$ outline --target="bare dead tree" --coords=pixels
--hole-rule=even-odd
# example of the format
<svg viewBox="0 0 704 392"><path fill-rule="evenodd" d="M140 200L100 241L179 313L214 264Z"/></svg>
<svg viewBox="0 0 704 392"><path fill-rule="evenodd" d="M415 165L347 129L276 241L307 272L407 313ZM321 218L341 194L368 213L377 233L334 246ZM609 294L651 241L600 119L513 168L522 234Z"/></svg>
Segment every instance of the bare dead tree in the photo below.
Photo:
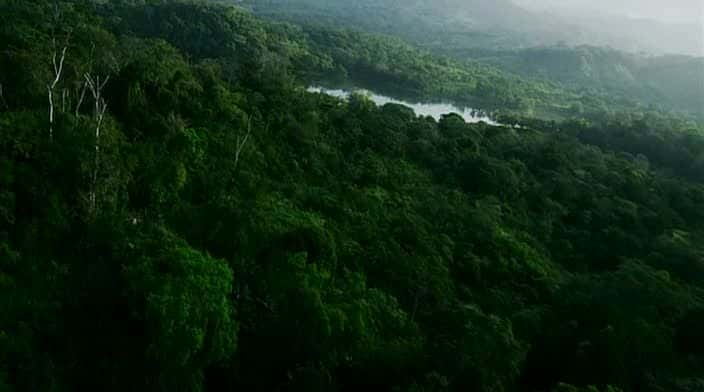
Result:
<svg viewBox="0 0 704 392"><path fill-rule="evenodd" d="M53 139L55 116L56 110L65 111L70 96L68 91L64 89L60 92L61 103L56 102L55 96L57 86L60 82L64 71L64 65L72 33L72 29L61 25L65 25L67 21L62 14L62 7L59 1L54 0L51 18L51 63L53 70L53 74L52 78L47 84L47 88L49 104L49 133L50 139ZM63 43L59 44L57 37L63 36Z"/></svg>
<svg viewBox="0 0 704 392"><path fill-rule="evenodd" d="M245 135L243 136L238 135L237 137L235 153L235 161L234 165L236 169L237 168L240 157L243 150L249 140L251 133L252 124L252 120L251 115L248 119L247 131Z"/></svg>
<svg viewBox="0 0 704 392"><path fill-rule="evenodd" d="M75 87L75 94L77 98L76 104L74 110L74 114L77 118L80 114L80 110L85 100L86 94L89 87L89 82L85 78L85 74L90 76L94 66L95 66L95 56L96 48L95 43L91 43L88 57L89 59L88 63L85 65L87 69L84 75L84 81L77 81Z"/></svg>
<svg viewBox="0 0 704 392"><path fill-rule="evenodd" d="M82 87L77 87L76 90L76 97L77 95L78 99L76 102L76 104L74 112L75 117L78 117L80 109L84 101L88 87L88 83L87 81L83 81L80 85Z"/></svg>
<svg viewBox="0 0 704 392"><path fill-rule="evenodd" d="M69 92L66 88L62 89L61 106L61 111L64 112L66 111L66 107L70 98Z"/></svg>
<svg viewBox="0 0 704 392"><path fill-rule="evenodd" d="M56 41L54 37L53 42L52 64L54 76L52 81L47 84L49 107L49 124L50 122L49 135L50 139L53 139L54 113L55 113L54 102L54 91L61 78L63 70L65 58L68 47L65 46L59 51L56 45Z"/></svg>
<svg viewBox="0 0 704 392"><path fill-rule="evenodd" d="M100 161L100 144L102 125L107 107L107 103L103 97L103 90L111 76L101 77L99 74L94 76L87 72L84 76L88 90L90 90L94 100L95 141L94 142L94 164L91 176L91 188L89 192L89 199L91 211L95 212L97 207L97 190L98 176Z"/></svg>

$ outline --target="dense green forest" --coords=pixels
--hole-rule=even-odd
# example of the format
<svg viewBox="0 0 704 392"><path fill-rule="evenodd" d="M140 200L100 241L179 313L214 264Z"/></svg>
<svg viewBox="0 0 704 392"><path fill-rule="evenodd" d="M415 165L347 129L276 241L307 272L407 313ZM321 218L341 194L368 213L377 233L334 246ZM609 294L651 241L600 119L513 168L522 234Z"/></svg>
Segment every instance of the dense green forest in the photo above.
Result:
<svg viewBox="0 0 704 392"><path fill-rule="evenodd" d="M596 94L571 92L551 83L523 80L486 65L472 66L429 54L392 38L261 20L236 7L182 1L0 0L0 213L0 391L357 391L366 389L388 391L696 392L704 386L704 128L686 118ZM523 126L514 128L467 123L452 113L436 121L394 103L379 107L361 94L344 100L305 91L311 81L353 81L424 98L445 95L458 101L482 103Z"/></svg>

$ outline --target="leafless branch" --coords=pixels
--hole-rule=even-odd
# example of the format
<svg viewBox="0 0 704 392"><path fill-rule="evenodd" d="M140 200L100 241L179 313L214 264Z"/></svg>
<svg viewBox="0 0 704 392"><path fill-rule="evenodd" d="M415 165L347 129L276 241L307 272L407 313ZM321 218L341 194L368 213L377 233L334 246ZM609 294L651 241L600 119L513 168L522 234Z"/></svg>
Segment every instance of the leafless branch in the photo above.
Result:
<svg viewBox="0 0 704 392"><path fill-rule="evenodd" d="M100 144L102 125L107 107L107 103L103 97L103 89L110 79L109 75L103 78L99 75L93 76L87 72L84 76L87 88L90 90L94 100L95 137L94 148L94 163L91 178L91 189L89 193L89 199L92 213L97 211L97 186L100 161Z"/></svg>
<svg viewBox="0 0 704 392"><path fill-rule="evenodd" d="M248 119L248 123L247 130L246 134L242 137L238 134L237 139L235 153L235 168L237 167L241 154L249 139L251 134L252 123L252 119L251 115Z"/></svg>
<svg viewBox="0 0 704 392"><path fill-rule="evenodd" d="M60 56L57 61L59 54L56 45L56 40L54 37L53 41L54 49L52 55L52 62L54 73L54 78L47 86L49 105L49 120L50 124L49 133L50 139L53 139L54 111L55 113L54 104L54 90L59 82L63 71L66 54L68 46L64 46L60 52Z"/></svg>
<svg viewBox="0 0 704 392"><path fill-rule="evenodd" d="M88 81L83 81L81 89L80 94L78 94L78 100L75 107L75 117L78 117L80 108L82 106L88 87Z"/></svg>
<svg viewBox="0 0 704 392"><path fill-rule="evenodd" d="M68 47L65 45L61 51L61 55L57 64L57 56L58 54L56 50L53 52L52 61L53 66L54 70L55 78L51 85L53 89L59 81L62 73L66 54Z"/></svg>
<svg viewBox="0 0 704 392"><path fill-rule="evenodd" d="M63 112L65 112L66 107L68 99L69 99L69 91L66 89L62 89L62 93L61 110Z"/></svg>

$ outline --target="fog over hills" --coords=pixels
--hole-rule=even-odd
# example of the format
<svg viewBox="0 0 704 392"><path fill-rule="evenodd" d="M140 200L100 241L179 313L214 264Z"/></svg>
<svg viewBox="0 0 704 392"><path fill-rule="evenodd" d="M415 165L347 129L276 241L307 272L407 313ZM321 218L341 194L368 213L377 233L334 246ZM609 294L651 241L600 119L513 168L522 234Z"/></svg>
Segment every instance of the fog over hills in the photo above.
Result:
<svg viewBox="0 0 704 392"><path fill-rule="evenodd" d="M672 23L701 23L704 11L704 3L699 0L619 0L615 1L599 0L514 0L515 3L529 9L569 11L573 13L584 12L625 16L640 19L649 19Z"/></svg>
<svg viewBox="0 0 704 392"><path fill-rule="evenodd" d="M680 54L704 56L704 19L701 2L697 0L648 1L622 0L617 1L557 0L439 0L428 1L408 0L359 0L354 2L338 0L245 0L241 3L268 14L273 13L284 19L299 20L303 17L319 23L327 22L331 24L404 36L425 45L436 45L428 37L438 38L438 34L446 34L441 40L446 49L474 47L500 49L509 49L558 44L607 46L632 52L645 52L651 54Z"/></svg>
<svg viewBox="0 0 704 392"><path fill-rule="evenodd" d="M555 17L578 26L574 39L580 43L598 45L609 45L621 49L654 53L686 54L700 56L704 56L704 3L699 0L619 0L615 1L597 0L514 0L514 3L528 10Z"/></svg>
<svg viewBox="0 0 704 392"><path fill-rule="evenodd" d="M358 0L353 2L340 0L244 0L237 3L261 16L336 29L340 28L395 36L430 52L459 60L489 65L522 77L555 82L577 91L596 89L608 95L634 99L648 105L657 105L676 110L684 110L704 117L704 35L700 0L647 1L617 0L611 1L559 0Z"/></svg>

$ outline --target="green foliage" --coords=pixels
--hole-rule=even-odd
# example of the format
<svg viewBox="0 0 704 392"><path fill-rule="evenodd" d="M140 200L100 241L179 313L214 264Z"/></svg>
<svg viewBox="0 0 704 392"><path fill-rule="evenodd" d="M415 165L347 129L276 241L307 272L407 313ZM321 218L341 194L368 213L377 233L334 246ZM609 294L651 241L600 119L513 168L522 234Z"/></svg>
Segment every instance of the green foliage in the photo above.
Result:
<svg viewBox="0 0 704 392"><path fill-rule="evenodd" d="M479 61L525 77L551 80L573 90L597 92L609 97L621 99L633 99L651 107L661 107L680 112L688 112L700 119L704 118L704 59L682 56L644 56L618 51L613 49L585 46L572 47L556 46L507 51L479 50L473 52L472 57ZM584 111L583 107L577 106L576 111Z"/></svg>
<svg viewBox="0 0 704 392"><path fill-rule="evenodd" d="M9 44L0 56L0 77L7 103L0 102L0 390L190 391L235 390L343 391L365 389L396 391L693 391L701 389L704 358L701 335L704 304L704 179L701 174L704 141L701 127L683 118L631 107L615 116L598 110L606 102L501 73L489 67L462 64L428 54L392 38L266 22L236 8L182 1L50 2L0 1L1 14L13 16L0 26L0 40ZM306 92L303 83L333 78L359 81L420 97L442 97L508 107L506 120L520 122L517 128L465 123L459 115L423 119L399 104L378 106L360 94L344 100ZM57 100L54 135L50 139L46 83L50 76L53 38L66 36L71 33ZM108 108L100 123L90 91L79 101L86 72L111 78L101 93ZM564 107L581 101L587 120L554 122ZM54 3L66 19L52 19ZM553 113L541 120L532 117L542 110Z"/></svg>
<svg viewBox="0 0 704 392"><path fill-rule="evenodd" d="M145 325L146 339L151 343L146 348L147 359L159 364L158 384L164 389L198 390L203 381L202 369L227 358L235 352L237 340L237 326L230 297L233 279L231 271L223 261L214 259L195 250L168 232L158 231L149 235L142 243L128 244L135 260L125 266L124 272L133 309L142 312L141 317Z"/></svg>
<svg viewBox="0 0 704 392"><path fill-rule="evenodd" d="M647 21L605 20L598 22L598 32L592 31L594 27L552 17L548 24L539 13L531 13L510 1L444 0L440 6L417 0L405 3L388 0L350 2L339 0L245 0L236 2L263 17L306 24L315 42L335 41L332 57L345 65L346 75L355 84L379 91L416 98L451 99L470 106L540 117L586 117L598 119L602 111L627 109L639 104L645 108L689 113L700 121L704 118L704 61L700 58L683 55L652 55L632 52L635 45L648 48L646 52L701 54L701 48L687 44L686 35L698 33L693 30L683 34L682 39L665 39L652 32L662 31L662 27L648 26ZM427 52L416 51L396 40L365 35L355 32L372 32L401 38L436 55L446 56L455 60L430 61ZM357 36L350 44L319 28L356 30L340 34Z"/></svg>

